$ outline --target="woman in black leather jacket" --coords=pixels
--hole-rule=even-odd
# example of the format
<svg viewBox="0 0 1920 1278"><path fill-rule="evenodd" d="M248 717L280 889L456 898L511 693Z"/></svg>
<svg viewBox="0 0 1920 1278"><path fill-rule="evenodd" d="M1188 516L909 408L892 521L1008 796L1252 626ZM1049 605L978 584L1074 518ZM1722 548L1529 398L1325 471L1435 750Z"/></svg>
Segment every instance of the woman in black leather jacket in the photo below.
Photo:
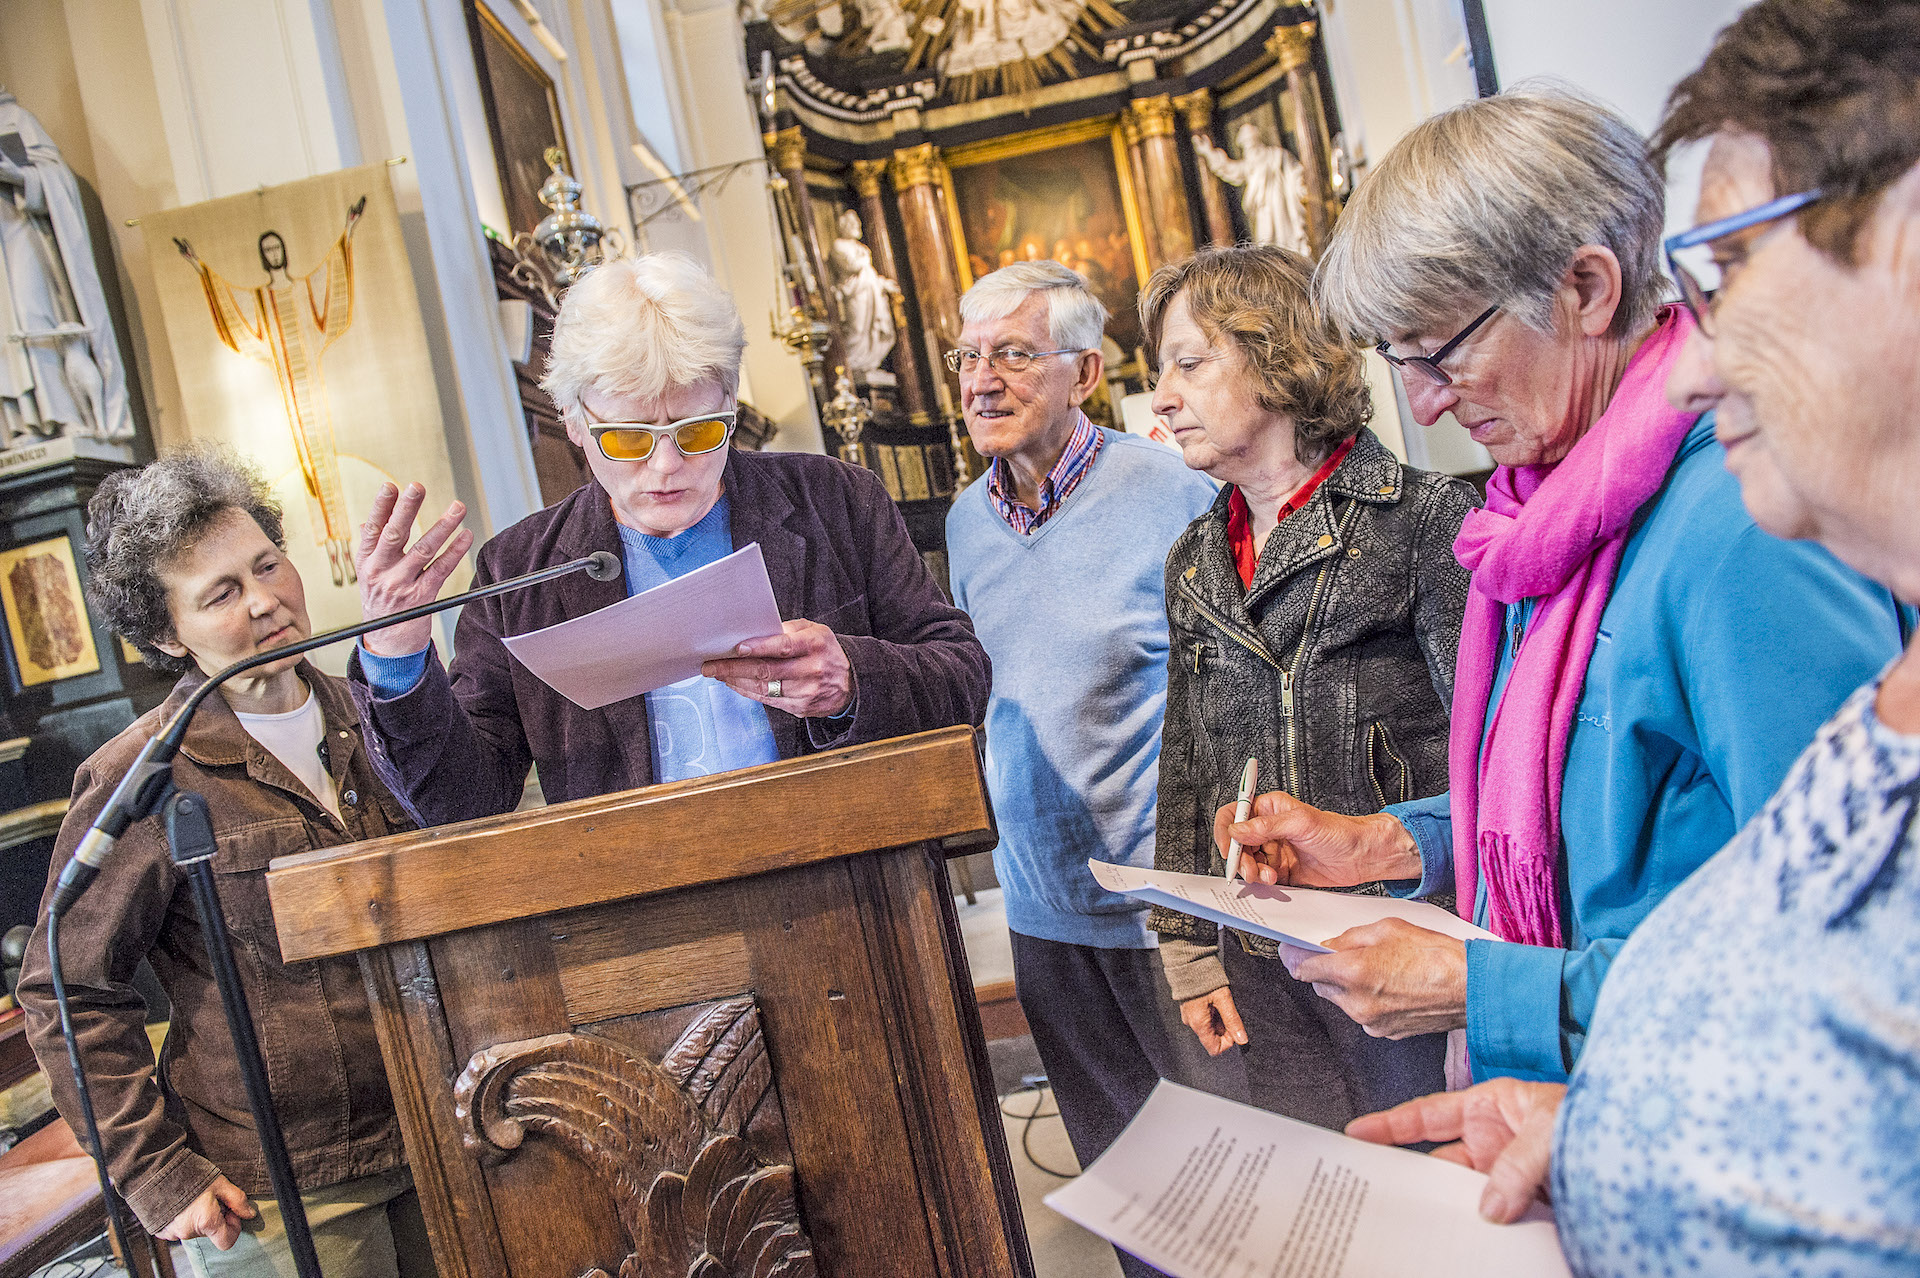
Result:
<svg viewBox="0 0 1920 1278"><path fill-rule="evenodd" d="M1216 809L1233 801L1246 759L1258 758L1260 791L1279 790L1320 808L1359 815L1447 789L1447 741L1454 659L1469 576L1453 557L1452 542L1477 495L1466 482L1402 465L1364 426L1371 412L1362 356L1313 314L1308 261L1276 247L1210 250L1156 273L1139 300L1143 324L1161 371L1152 406L1174 434L1187 464L1225 483L1217 502L1174 543L1165 568L1171 656L1157 807L1156 868L1204 875L1224 872L1213 831ZM1244 1043L1250 1091L1263 1108L1337 1129L1354 1117L1444 1087L1445 1037L1375 1039L1286 971L1271 942L1236 932L1224 939L1204 920L1156 908L1152 920L1181 1016L1213 1054Z"/></svg>

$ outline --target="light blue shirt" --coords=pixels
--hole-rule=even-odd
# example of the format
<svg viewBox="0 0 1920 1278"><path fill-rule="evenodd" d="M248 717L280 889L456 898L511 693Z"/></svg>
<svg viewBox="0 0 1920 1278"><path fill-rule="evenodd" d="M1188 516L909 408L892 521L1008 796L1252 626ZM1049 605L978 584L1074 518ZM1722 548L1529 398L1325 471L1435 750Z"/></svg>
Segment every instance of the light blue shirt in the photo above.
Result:
<svg viewBox="0 0 1920 1278"><path fill-rule="evenodd" d="M1552 1167L1555 1213L1567 1257L1576 1275L1739 1275L1763 1278L1815 1275L1880 1278L1920 1273L1920 818L1920 736L1896 733L1873 713L1877 682L1862 689L1817 736L1757 818L1653 912L1621 949L1595 1008L1591 1038L1558 1115Z"/></svg>
<svg viewBox="0 0 1920 1278"><path fill-rule="evenodd" d="M1901 632L1893 597L1810 543L1781 541L1762 532L1746 513L1708 416L1691 429L1663 486L1632 529L1599 629L1569 740L1561 801L1560 913L1567 949L1482 941L1468 942L1467 1039L1475 1075L1562 1081L1581 1051L1600 987L1615 954L1643 918L1759 811L1824 719L1900 650ZM1387 808L1412 834L1422 853L1421 896L1454 882L1449 794ZM1530 600L1510 607L1492 704L1505 692L1515 623L1530 617ZM1487 924L1484 894L1470 906L1476 922Z"/></svg>
<svg viewBox="0 0 1920 1278"><path fill-rule="evenodd" d="M670 782L775 761L778 757L772 726L763 707L715 680L698 675L646 694L655 782ZM724 494L697 524L672 537L654 537L618 524L627 593L631 596L714 562L733 552L729 500ZM380 699L401 695L416 684L426 668L426 650L398 658L380 657L362 648L359 656L370 687Z"/></svg>

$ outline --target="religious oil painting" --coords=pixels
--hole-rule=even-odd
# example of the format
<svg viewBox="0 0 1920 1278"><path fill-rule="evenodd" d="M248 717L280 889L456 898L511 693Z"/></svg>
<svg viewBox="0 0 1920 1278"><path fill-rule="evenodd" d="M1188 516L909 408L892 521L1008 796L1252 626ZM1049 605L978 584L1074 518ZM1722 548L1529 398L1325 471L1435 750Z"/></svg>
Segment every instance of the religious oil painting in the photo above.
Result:
<svg viewBox="0 0 1920 1278"><path fill-rule="evenodd" d="M488 123L510 226L505 230L508 236L532 232L549 211L537 196L551 170L544 157L549 147L568 153L554 82L537 61L515 38L483 2L468 0L469 25Z"/></svg>
<svg viewBox="0 0 1920 1278"><path fill-rule="evenodd" d="M1147 274L1144 243L1126 147L1113 120L1093 120L955 148L946 155L952 178L949 187L963 284L1018 260L1056 260L1082 273L1110 313L1107 334L1129 355L1142 340L1135 306L1139 289Z"/></svg>
<svg viewBox="0 0 1920 1278"><path fill-rule="evenodd" d="M382 482L420 481L439 511L455 495L438 397L387 167L376 164L146 216L143 220L167 337L192 439L226 446L264 475L283 511L288 553L301 574L315 631L351 623L360 616L353 558L354 539ZM323 669L343 665L345 652L323 659Z"/></svg>
<svg viewBox="0 0 1920 1278"><path fill-rule="evenodd" d="M4 605L8 635L22 688L96 672L101 668L79 579L72 543L66 536L59 536L0 552L0 600Z"/></svg>

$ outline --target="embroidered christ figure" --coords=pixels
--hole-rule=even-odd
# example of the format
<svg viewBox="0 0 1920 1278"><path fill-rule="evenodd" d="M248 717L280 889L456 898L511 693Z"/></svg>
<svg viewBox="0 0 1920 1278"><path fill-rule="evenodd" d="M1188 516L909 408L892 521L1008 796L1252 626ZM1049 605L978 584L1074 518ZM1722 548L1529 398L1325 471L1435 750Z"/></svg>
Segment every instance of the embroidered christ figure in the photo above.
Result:
<svg viewBox="0 0 1920 1278"><path fill-rule="evenodd" d="M237 287L199 259L186 240L175 238L177 248L199 273L218 338L232 351L273 368L308 498L317 542L327 550L334 585L355 581L351 534L322 371L323 353L346 332L352 321L354 288L351 236L367 202L364 196L348 210L346 225L321 264L297 279L290 274L284 239L269 229L258 241L260 259L268 278L264 287Z"/></svg>

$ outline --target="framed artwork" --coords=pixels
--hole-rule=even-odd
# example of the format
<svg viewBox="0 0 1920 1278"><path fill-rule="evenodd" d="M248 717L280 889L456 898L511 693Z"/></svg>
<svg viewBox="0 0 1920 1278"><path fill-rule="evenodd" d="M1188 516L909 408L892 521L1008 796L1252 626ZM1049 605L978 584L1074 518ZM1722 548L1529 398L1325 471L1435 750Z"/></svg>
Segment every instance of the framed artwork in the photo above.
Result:
<svg viewBox="0 0 1920 1278"><path fill-rule="evenodd" d="M550 171L543 155L552 146L569 155L554 82L537 62L481 0L467 0L469 26L484 104L509 222L507 237L531 232L549 212L537 196Z"/></svg>
<svg viewBox="0 0 1920 1278"><path fill-rule="evenodd" d="M1017 260L1059 260L1081 272L1110 312L1107 333L1128 356L1142 341L1136 310L1136 296L1149 271L1127 148L1117 117L1106 117L953 148L944 157L949 176L945 183L963 289L979 276Z"/></svg>
<svg viewBox="0 0 1920 1278"><path fill-rule="evenodd" d="M96 672L101 669L70 539L63 535L0 552L0 605L4 606L7 629L22 688Z"/></svg>

